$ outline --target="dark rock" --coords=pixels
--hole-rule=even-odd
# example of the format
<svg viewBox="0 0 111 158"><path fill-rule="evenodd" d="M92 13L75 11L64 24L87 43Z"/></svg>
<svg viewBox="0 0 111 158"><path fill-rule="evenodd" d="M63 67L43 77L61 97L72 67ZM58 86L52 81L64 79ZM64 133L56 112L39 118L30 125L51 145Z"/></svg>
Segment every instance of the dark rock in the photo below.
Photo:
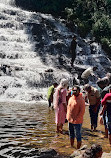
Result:
<svg viewBox="0 0 111 158"><path fill-rule="evenodd" d="M48 69L46 70L44 71L46 72L53 72L53 69Z"/></svg>
<svg viewBox="0 0 111 158"><path fill-rule="evenodd" d="M36 157L38 158L52 158L54 157L50 154L46 154L44 155Z"/></svg>
<svg viewBox="0 0 111 158"><path fill-rule="evenodd" d="M57 154L57 152L53 149L47 149L49 150L45 150L41 151L41 154L49 154L53 155L53 156Z"/></svg>

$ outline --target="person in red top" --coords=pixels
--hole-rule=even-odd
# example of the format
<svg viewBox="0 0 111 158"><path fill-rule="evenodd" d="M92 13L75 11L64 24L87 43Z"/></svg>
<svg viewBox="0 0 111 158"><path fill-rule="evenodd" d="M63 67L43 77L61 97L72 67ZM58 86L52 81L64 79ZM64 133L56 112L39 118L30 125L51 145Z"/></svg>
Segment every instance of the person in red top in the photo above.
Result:
<svg viewBox="0 0 111 158"><path fill-rule="evenodd" d="M83 117L85 112L85 100L83 98L81 93L80 92L80 87L78 86L74 86L73 90L73 94L72 96L69 100L67 108L67 119L69 123L69 127L70 143L72 148L74 144L74 140L76 136L77 142L77 149L79 149L81 145L81 130L83 121Z"/></svg>
<svg viewBox="0 0 111 158"><path fill-rule="evenodd" d="M109 142L111 146L111 85L109 88L109 93L106 94L102 100L101 103L103 105L102 112L101 111L100 115L103 115L105 110L106 110L108 120L107 123L108 130Z"/></svg>

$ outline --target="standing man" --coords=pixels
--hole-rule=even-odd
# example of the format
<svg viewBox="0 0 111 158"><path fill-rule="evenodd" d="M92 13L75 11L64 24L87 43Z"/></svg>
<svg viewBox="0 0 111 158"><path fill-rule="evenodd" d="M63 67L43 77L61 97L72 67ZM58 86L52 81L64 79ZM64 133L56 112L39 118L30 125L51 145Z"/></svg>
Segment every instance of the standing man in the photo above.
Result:
<svg viewBox="0 0 111 158"><path fill-rule="evenodd" d="M92 76L96 76L94 77L98 78L94 73L95 70L96 72L97 68L95 65L94 67L90 67L85 70L82 74L81 77L84 81L84 84L87 84L89 81L89 79L88 79L90 75Z"/></svg>
<svg viewBox="0 0 111 158"><path fill-rule="evenodd" d="M86 99L87 99L89 104L86 105L89 105L89 111L91 122L91 131L96 131L97 125L98 116L100 105L100 99L101 99L99 91L95 88L91 86L88 84L87 83L84 87L84 89L87 93L86 94Z"/></svg>
<svg viewBox="0 0 111 158"><path fill-rule="evenodd" d="M109 93L106 94L102 100L101 103L103 105L102 112L99 114L102 115L104 114L104 111L106 111L107 117L108 118L107 125L108 130L109 140L110 146L111 144L111 85L109 88Z"/></svg>
<svg viewBox="0 0 111 158"><path fill-rule="evenodd" d="M97 81L97 83L99 92L101 96L101 99L103 99L106 93L107 94L109 91L109 85L108 87L109 81L107 77L105 77L100 79ZM105 129L105 138L108 138L108 131L106 122L107 120L106 111L104 111L103 117L103 121Z"/></svg>
<svg viewBox="0 0 111 158"><path fill-rule="evenodd" d="M52 83L54 84L48 88L47 99L48 99L49 107L51 107L51 104L53 101L54 88L56 88L58 84L55 82L56 83Z"/></svg>
<svg viewBox="0 0 111 158"><path fill-rule="evenodd" d="M85 102L83 98L81 93L80 92L80 87L78 86L74 86L73 90L73 94L71 98L69 100L67 108L67 119L69 123L69 127L70 143L72 148L74 144L74 140L76 136L77 142L77 148L78 150L81 146L82 141L81 140L81 130L83 121L83 117L85 112Z"/></svg>
<svg viewBox="0 0 111 158"><path fill-rule="evenodd" d="M73 66L74 61L76 57L76 48L77 44L76 39L76 35L74 35L73 40L71 42L70 48L70 52L72 56L71 62L71 66Z"/></svg>

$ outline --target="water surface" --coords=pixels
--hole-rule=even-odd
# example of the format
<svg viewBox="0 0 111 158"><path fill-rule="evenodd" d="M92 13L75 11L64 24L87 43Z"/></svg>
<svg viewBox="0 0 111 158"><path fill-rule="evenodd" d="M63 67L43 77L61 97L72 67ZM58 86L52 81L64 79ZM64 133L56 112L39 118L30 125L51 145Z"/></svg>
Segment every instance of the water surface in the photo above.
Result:
<svg viewBox="0 0 111 158"><path fill-rule="evenodd" d="M16 155L25 155L32 157L35 155L39 148L53 148L63 155L70 155L75 149L76 151L76 140L75 143L74 149L70 147L68 132L68 125L69 124L65 123L64 128L64 134L57 135L55 131L56 131L56 128L54 120L55 119L54 110L48 108L47 103L28 104L16 103L0 103L0 136L1 134L0 141L0 155L3 156L11 156L11 158L16 157L18 156ZM86 107L86 111L84 119L83 128L83 141L82 145L86 144L89 146L94 143L98 143L102 145L104 153L105 152L110 152L111 148L110 149L108 139L104 138L104 126L98 125L97 132L91 132L90 129L90 123L88 110Z"/></svg>

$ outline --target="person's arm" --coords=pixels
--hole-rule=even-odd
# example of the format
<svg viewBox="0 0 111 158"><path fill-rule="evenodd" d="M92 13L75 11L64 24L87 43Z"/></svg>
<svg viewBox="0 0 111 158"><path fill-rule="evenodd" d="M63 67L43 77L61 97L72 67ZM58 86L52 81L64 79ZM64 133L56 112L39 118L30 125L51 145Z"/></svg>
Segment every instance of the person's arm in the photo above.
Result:
<svg viewBox="0 0 111 158"><path fill-rule="evenodd" d="M103 114L106 108L106 102L108 98L107 93L102 100L101 103L103 107L102 108L102 112L101 110L100 115L104 115Z"/></svg>
<svg viewBox="0 0 111 158"><path fill-rule="evenodd" d="M63 90L62 99L62 103L64 107L65 112L67 112L67 108L66 97L67 93L66 89Z"/></svg>
<svg viewBox="0 0 111 158"><path fill-rule="evenodd" d="M103 105L102 110L100 113L100 116L103 115L106 108L106 105Z"/></svg>
<svg viewBox="0 0 111 158"><path fill-rule="evenodd" d="M53 100L54 88L52 88L51 90L51 94L50 97L52 103L53 101Z"/></svg>
<svg viewBox="0 0 111 158"><path fill-rule="evenodd" d="M100 105L100 101L101 97L99 92L96 88L96 95L95 93L96 97L96 104L94 110L95 114L96 113L99 105Z"/></svg>
<svg viewBox="0 0 111 158"><path fill-rule="evenodd" d="M84 98L85 102L85 106L90 106L89 102L88 104L88 98L86 94Z"/></svg>
<svg viewBox="0 0 111 158"><path fill-rule="evenodd" d="M90 74L91 76L95 76L98 80L99 78L98 77L94 72L92 68L91 67Z"/></svg>
<svg viewBox="0 0 111 158"><path fill-rule="evenodd" d="M77 122L78 122L83 119L83 116L85 112L85 103L84 99L81 99L81 102L79 106L80 106L80 110L77 116L76 121Z"/></svg>

